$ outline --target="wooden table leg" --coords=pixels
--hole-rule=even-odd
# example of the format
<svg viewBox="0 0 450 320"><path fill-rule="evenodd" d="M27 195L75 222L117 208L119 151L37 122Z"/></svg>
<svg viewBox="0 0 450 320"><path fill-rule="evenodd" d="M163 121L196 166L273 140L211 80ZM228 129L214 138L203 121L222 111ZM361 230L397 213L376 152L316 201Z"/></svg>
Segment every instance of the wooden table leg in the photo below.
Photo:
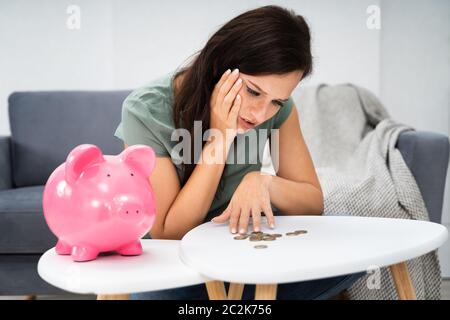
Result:
<svg viewBox="0 0 450 320"><path fill-rule="evenodd" d="M403 262L390 266L390 270L394 280L399 299L402 300L416 300L416 296L415 292L408 270L406 262Z"/></svg>
<svg viewBox="0 0 450 320"><path fill-rule="evenodd" d="M256 285L255 294L255 300L276 300L277 286L277 284L258 284Z"/></svg>
<svg viewBox="0 0 450 320"><path fill-rule="evenodd" d="M127 294L104 294L100 295L97 295L97 300L129 300L129 295Z"/></svg>
<svg viewBox="0 0 450 320"><path fill-rule="evenodd" d="M207 289L208 295L210 300L226 300L227 296L225 288L224 283L223 281L210 281L205 283Z"/></svg>
<svg viewBox="0 0 450 320"><path fill-rule="evenodd" d="M228 300L241 300L244 288L244 284L238 283L230 283L229 289L228 292Z"/></svg>

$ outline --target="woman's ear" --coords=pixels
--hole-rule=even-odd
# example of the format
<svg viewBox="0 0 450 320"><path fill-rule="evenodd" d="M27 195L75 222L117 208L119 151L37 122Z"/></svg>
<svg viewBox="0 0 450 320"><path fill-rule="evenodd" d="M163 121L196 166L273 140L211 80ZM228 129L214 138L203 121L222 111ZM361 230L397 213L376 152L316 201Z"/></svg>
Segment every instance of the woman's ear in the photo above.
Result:
<svg viewBox="0 0 450 320"><path fill-rule="evenodd" d="M96 163L100 163L106 161L103 157L102 151L96 146L91 144L83 144L74 148L69 154L66 160L65 167L65 179L69 185L73 185L77 180L85 169Z"/></svg>
<svg viewBox="0 0 450 320"><path fill-rule="evenodd" d="M130 146L121 152L119 156L123 162L137 170L147 178L149 177L154 169L156 162L156 156L154 150L150 147L146 145L141 145L136 145Z"/></svg>

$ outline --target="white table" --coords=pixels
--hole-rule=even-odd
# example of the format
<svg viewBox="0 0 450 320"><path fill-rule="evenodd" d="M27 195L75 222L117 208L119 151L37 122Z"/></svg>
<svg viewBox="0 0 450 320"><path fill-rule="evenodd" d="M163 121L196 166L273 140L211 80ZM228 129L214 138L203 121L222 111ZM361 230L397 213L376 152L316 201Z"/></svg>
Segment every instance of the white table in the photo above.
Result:
<svg viewBox="0 0 450 320"><path fill-rule="evenodd" d="M117 255L99 256L96 260L85 262L74 262L70 256L58 255L53 248L47 251L40 259L38 265L38 273L44 280L58 288L68 291L81 294L96 294L98 299L102 300L121 299L128 299L128 294L140 292L167 289L204 283L210 279L183 264L179 257L179 240L141 240L144 253L138 256L123 256Z"/></svg>
<svg viewBox="0 0 450 320"><path fill-rule="evenodd" d="M269 233L282 233L282 237L272 241L251 242L247 240L234 240L227 224L216 224L209 222L196 227L186 234L181 241L181 258L185 263L205 276L216 280L214 291L211 295L223 300L227 298L222 282L230 282L228 298L241 300L244 284L256 284L255 299L275 299L278 283L296 282L330 277L365 271L374 266L382 267L389 266L394 279L400 299L415 299L415 293L409 275L405 261L432 251L442 245L448 237L448 231L444 226L435 223L413 220L340 216L276 216L276 229L269 229L264 224L261 231ZM304 228L308 232L302 235L289 237L284 233ZM265 249L255 249L253 245L264 244L269 247Z"/></svg>

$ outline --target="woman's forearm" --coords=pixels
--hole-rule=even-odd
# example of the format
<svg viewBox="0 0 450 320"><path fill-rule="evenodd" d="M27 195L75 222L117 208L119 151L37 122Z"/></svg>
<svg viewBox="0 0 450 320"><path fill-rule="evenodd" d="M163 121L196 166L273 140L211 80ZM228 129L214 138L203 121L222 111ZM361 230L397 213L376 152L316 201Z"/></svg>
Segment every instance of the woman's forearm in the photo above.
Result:
<svg viewBox="0 0 450 320"><path fill-rule="evenodd" d="M293 181L276 176L271 176L271 178L269 190L271 203L280 210L281 214L308 215L321 215L324 211L322 190L309 183Z"/></svg>
<svg viewBox="0 0 450 320"><path fill-rule="evenodd" d="M201 156L204 161L197 164L188 180L178 194L170 208L166 216L163 226L163 233L162 238L173 239L181 239L188 231L202 223L206 216L209 210L213 200L221 177L223 172L230 144L222 143L207 142L202 151ZM212 154L213 149L217 152L222 152L222 157L219 153L217 164L205 159Z"/></svg>

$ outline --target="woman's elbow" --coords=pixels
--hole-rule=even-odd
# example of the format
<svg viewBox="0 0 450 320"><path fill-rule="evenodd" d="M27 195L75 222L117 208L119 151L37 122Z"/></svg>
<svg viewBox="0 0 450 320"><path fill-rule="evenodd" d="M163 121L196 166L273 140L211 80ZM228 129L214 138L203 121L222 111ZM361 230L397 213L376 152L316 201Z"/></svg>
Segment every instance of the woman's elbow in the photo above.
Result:
<svg viewBox="0 0 450 320"><path fill-rule="evenodd" d="M316 198L314 202L315 203L314 208L312 213L315 215L323 215L324 211L324 202L323 193L321 189L322 188L318 188L316 194Z"/></svg>
<svg viewBox="0 0 450 320"><path fill-rule="evenodd" d="M163 227L158 226L154 225L150 231L150 236L152 239L171 240L180 240L183 238L184 234L176 231L174 232L170 232Z"/></svg>

